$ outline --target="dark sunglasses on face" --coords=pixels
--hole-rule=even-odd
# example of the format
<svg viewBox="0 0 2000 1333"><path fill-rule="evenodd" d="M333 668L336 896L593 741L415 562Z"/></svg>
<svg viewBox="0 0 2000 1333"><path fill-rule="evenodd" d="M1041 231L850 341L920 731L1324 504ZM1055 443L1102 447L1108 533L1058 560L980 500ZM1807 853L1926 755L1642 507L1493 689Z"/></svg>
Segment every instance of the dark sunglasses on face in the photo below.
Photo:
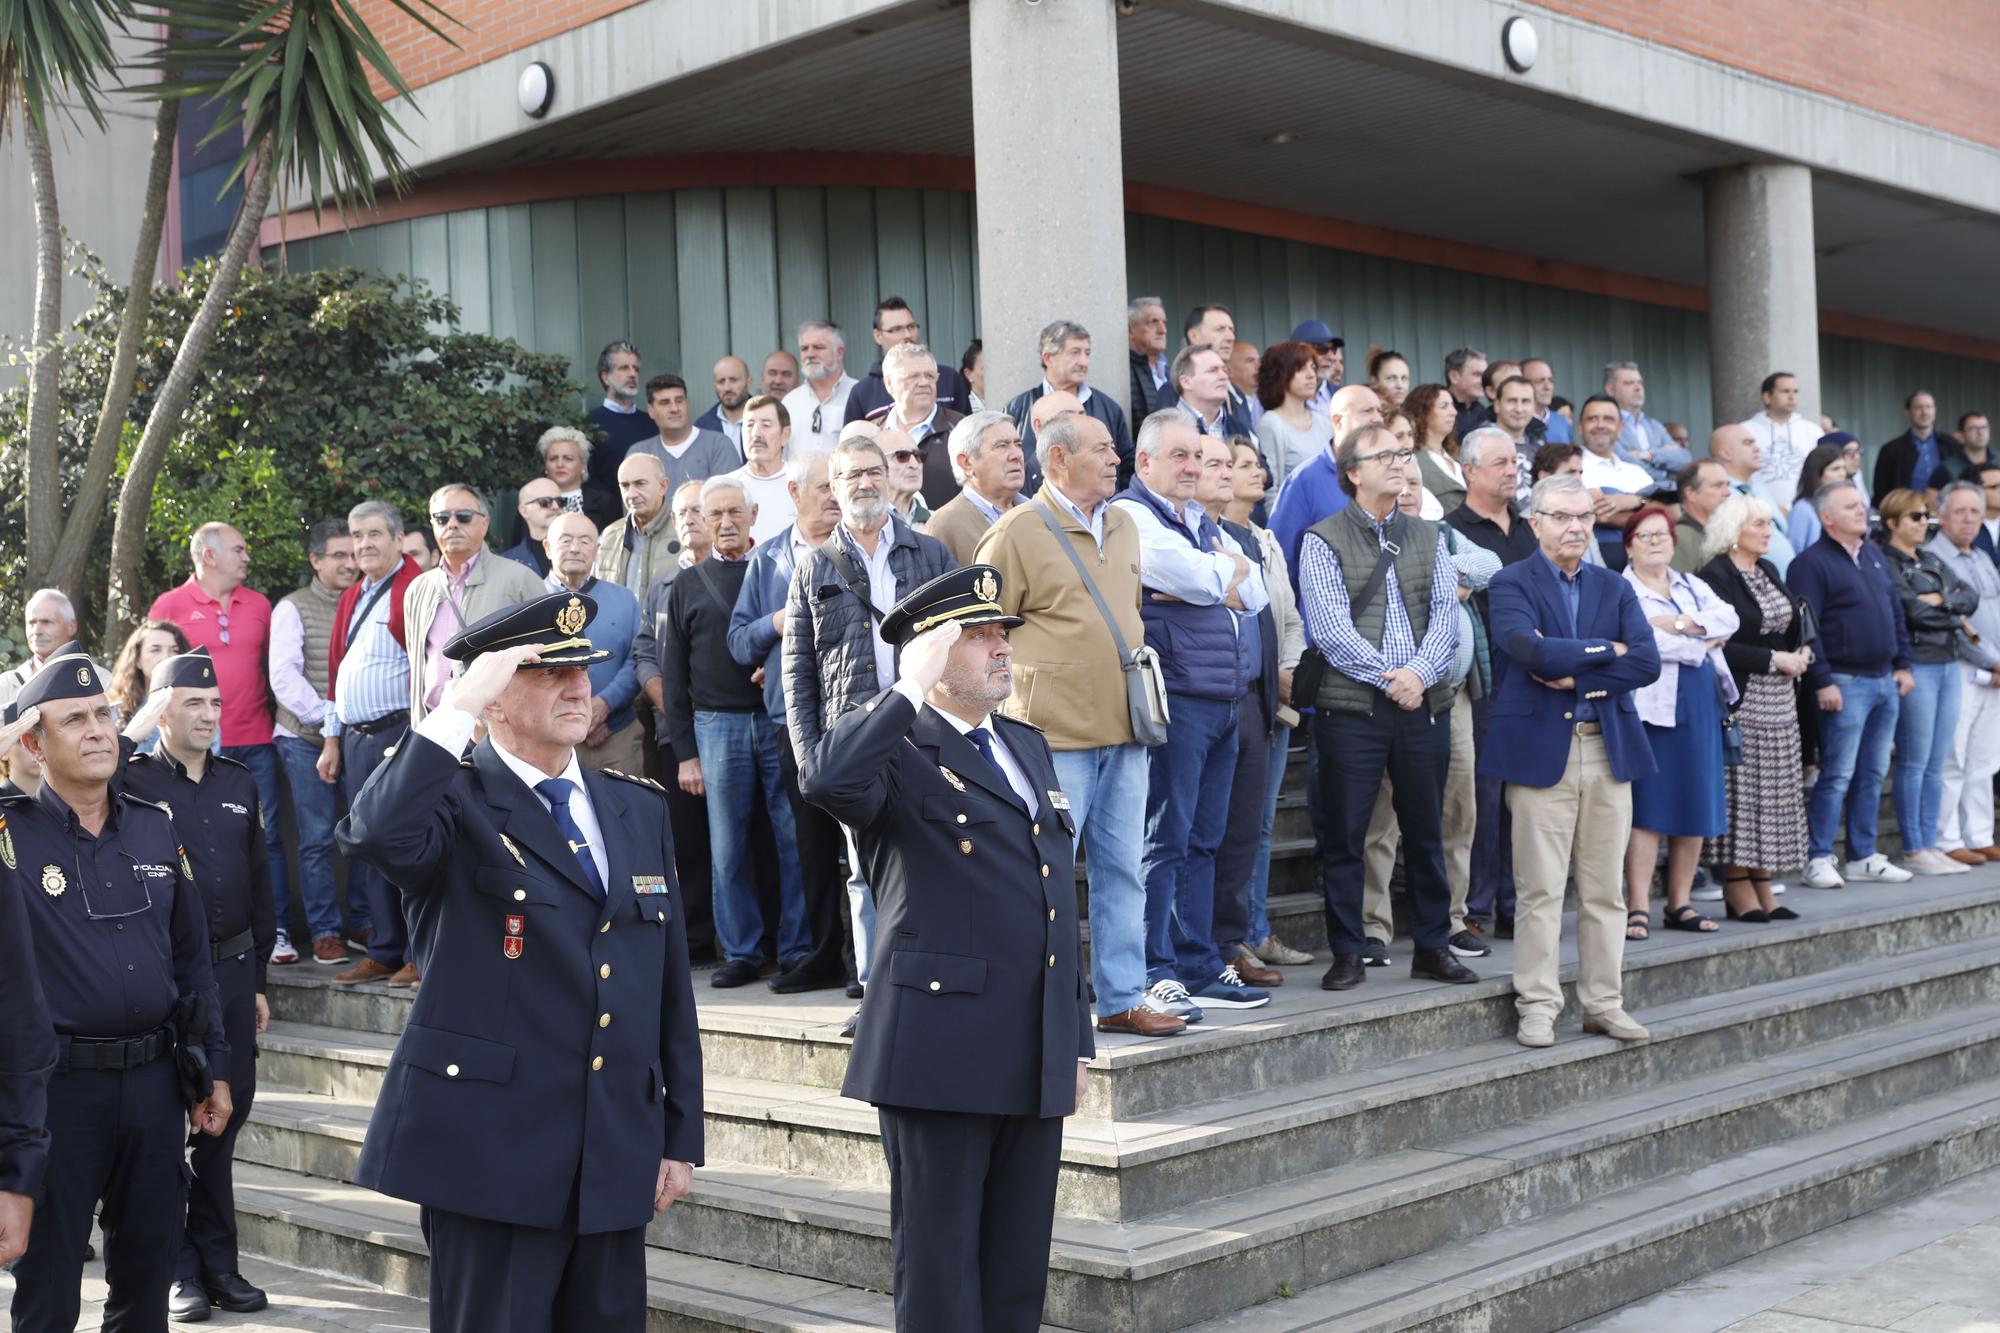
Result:
<svg viewBox="0 0 2000 1333"><path fill-rule="evenodd" d="M558 509L562 507L564 502L560 497L534 497L529 499L527 503L543 509Z"/></svg>
<svg viewBox="0 0 2000 1333"><path fill-rule="evenodd" d="M920 451L912 449L899 449L892 452L890 456L894 462L906 464L922 457Z"/></svg>
<svg viewBox="0 0 2000 1333"><path fill-rule="evenodd" d="M463 508L453 510L432 512L430 516L434 526L443 527L452 522L456 522L459 526L469 526L474 519L480 516L479 511Z"/></svg>

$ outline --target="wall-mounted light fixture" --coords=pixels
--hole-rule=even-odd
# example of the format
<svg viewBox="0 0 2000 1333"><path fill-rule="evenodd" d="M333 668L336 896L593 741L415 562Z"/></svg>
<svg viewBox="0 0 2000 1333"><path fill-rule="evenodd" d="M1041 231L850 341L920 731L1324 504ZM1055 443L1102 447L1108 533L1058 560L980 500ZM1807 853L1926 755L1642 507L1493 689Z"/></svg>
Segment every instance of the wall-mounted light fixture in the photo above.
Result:
<svg viewBox="0 0 2000 1333"><path fill-rule="evenodd" d="M1509 67L1516 73L1526 73L1534 66L1538 53L1538 34L1527 18L1516 16L1507 19L1502 28L1501 41L1503 56Z"/></svg>
<svg viewBox="0 0 2000 1333"><path fill-rule="evenodd" d="M529 117L538 119L546 115L552 104L555 91L555 83L552 68L547 64L536 60L523 69L517 82L517 100L521 111Z"/></svg>

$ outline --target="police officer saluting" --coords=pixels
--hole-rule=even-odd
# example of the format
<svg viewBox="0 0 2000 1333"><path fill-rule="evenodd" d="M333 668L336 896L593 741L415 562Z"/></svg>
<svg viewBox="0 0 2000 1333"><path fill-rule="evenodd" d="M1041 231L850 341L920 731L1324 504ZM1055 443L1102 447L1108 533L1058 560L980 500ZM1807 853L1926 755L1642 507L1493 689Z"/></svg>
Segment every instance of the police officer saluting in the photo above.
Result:
<svg viewBox="0 0 2000 1333"><path fill-rule="evenodd" d="M566 591L506 609L479 620L445 644L444 655L466 665L433 710L366 783L337 832L345 854L372 863L403 889L423 983L379 1095L356 1178L364 1186L418 1203L431 1256L430 1305L434 1333L638 1332L646 1325L644 1226L685 1191L702 1156L702 1094L698 1035L664 791L646 779L582 769L575 752L592 726L587 666L608 657L584 637L596 603ZM489 735L462 764L460 757L482 719Z"/></svg>
<svg viewBox="0 0 2000 1333"><path fill-rule="evenodd" d="M995 1333L1035 1330L1042 1317L1063 1122L1079 1103L1094 1046L1080 956L1072 862L1073 822L1041 731L993 711L1012 691L1006 630L1023 622L1000 611L998 571L976 564L934 579L912 592L881 622L884 639L902 645L899 682L835 723L801 773L805 796L857 831L862 876L875 890L878 927L873 967L842 1092L877 1105L892 1185L891 1221L897 1329Z"/></svg>
<svg viewBox="0 0 2000 1333"><path fill-rule="evenodd" d="M93 1213L102 1203L107 1329L162 1330L185 1204L181 1155L189 1118L202 1134L221 1135L231 1120L232 1101L225 1075L198 1101L187 1100L177 1055L192 1064L198 1047L219 1072L230 1054L215 996L204 907L168 812L112 787L120 762L118 736L101 669L80 653L53 657L18 695L10 711L29 727L20 740L44 765L39 793L0 799L7 830L0 857L18 882L59 1053L49 1086L47 1121L52 1140L42 1200L35 1212L27 1252L16 1265L12 1316L15 1333L70 1333L78 1320L82 1269Z"/></svg>
<svg viewBox="0 0 2000 1333"><path fill-rule="evenodd" d="M267 1296L239 1273L232 1165L236 1138L252 1107L256 1080L256 1039L269 1023L264 972L275 941L275 924L264 839L264 820L254 779L247 766L209 751L221 719L222 698L214 666L206 647L159 662L152 671L150 697L125 729L127 760L120 782L126 792L170 811L205 906L211 960L230 1054L212 1062L213 1074L228 1081L234 1105L230 1121L221 1136L200 1138L193 1147L185 1230L169 1300L169 1314L181 1323L208 1320L212 1305L237 1314L264 1309ZM130 755L130 744L156 728L161 740L156 753Z"/></svg>

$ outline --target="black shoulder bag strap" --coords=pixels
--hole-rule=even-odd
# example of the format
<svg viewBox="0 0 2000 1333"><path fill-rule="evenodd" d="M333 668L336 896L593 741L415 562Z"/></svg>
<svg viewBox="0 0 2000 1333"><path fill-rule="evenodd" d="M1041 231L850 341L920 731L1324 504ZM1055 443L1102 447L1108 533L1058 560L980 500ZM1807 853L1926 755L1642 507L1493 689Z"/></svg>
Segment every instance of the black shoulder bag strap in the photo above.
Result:
<svg viewBox="0 0 2000 1333"><path fill-rule="evenodd" d="M830 561L845 589L862 603L873 621L880 623L887 613L873 605L865 580L858 580L856 570L848 553L840 547L838 530L817 549ZM893 520L885 526L884 539L891 539L893 531Z"/></svg>
<svg viewBox="0 0 2000 1333"><path fill-rule="evenodd" d="M393 586L396 576L392 573L379 585L349 624L343 647L344 651L351 649L353 643L374 609Z"/></svg>
<svg viewBox="0 0 2000 1333"><path fill-rule="evenodd" d="M734 607L724 596L709 574L709 568L713 561L713 556L695 565L694 571L698 580L714 604L722 613L726 621L733 615Z"/></svg>
<svg viewBox="0 0 2000 1333"><path fill-rule="evenodd" d="M1383 535L1379 553L1381 557L1360 592L1350 603L1349 620L1355 620L1369 606L1385 584L1387 575L1395 559L1401 553L1395 539L1400 535L1402 514L1398 511L1392 517Z"/></svg>

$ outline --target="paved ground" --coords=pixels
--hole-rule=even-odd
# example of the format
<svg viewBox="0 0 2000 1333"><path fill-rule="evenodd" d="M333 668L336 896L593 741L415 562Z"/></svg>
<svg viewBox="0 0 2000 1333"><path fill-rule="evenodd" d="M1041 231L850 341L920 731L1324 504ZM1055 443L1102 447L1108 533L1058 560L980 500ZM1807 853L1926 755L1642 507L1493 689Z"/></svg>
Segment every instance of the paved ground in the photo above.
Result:
<svg viewBox="0 0 2000 1333"><path fill-rule="evenodd" d="M231 1315L216 1311L207 1323L171 1327L212 1329L234 1333L405 1333L429 1329L426 1303L329 1278L246 1258L245 1276L268 1291L273 1304L266 1311L251 1315ZM83 1291L85 1303L78 1329L87 1333L102 1329L102 1302L107 1293L100 1262L87 1265ZM0 1273L0 1303L12 1300L12 1278ZM12 1322L0 1312L0 1328L11 1332Z"/></svg>

